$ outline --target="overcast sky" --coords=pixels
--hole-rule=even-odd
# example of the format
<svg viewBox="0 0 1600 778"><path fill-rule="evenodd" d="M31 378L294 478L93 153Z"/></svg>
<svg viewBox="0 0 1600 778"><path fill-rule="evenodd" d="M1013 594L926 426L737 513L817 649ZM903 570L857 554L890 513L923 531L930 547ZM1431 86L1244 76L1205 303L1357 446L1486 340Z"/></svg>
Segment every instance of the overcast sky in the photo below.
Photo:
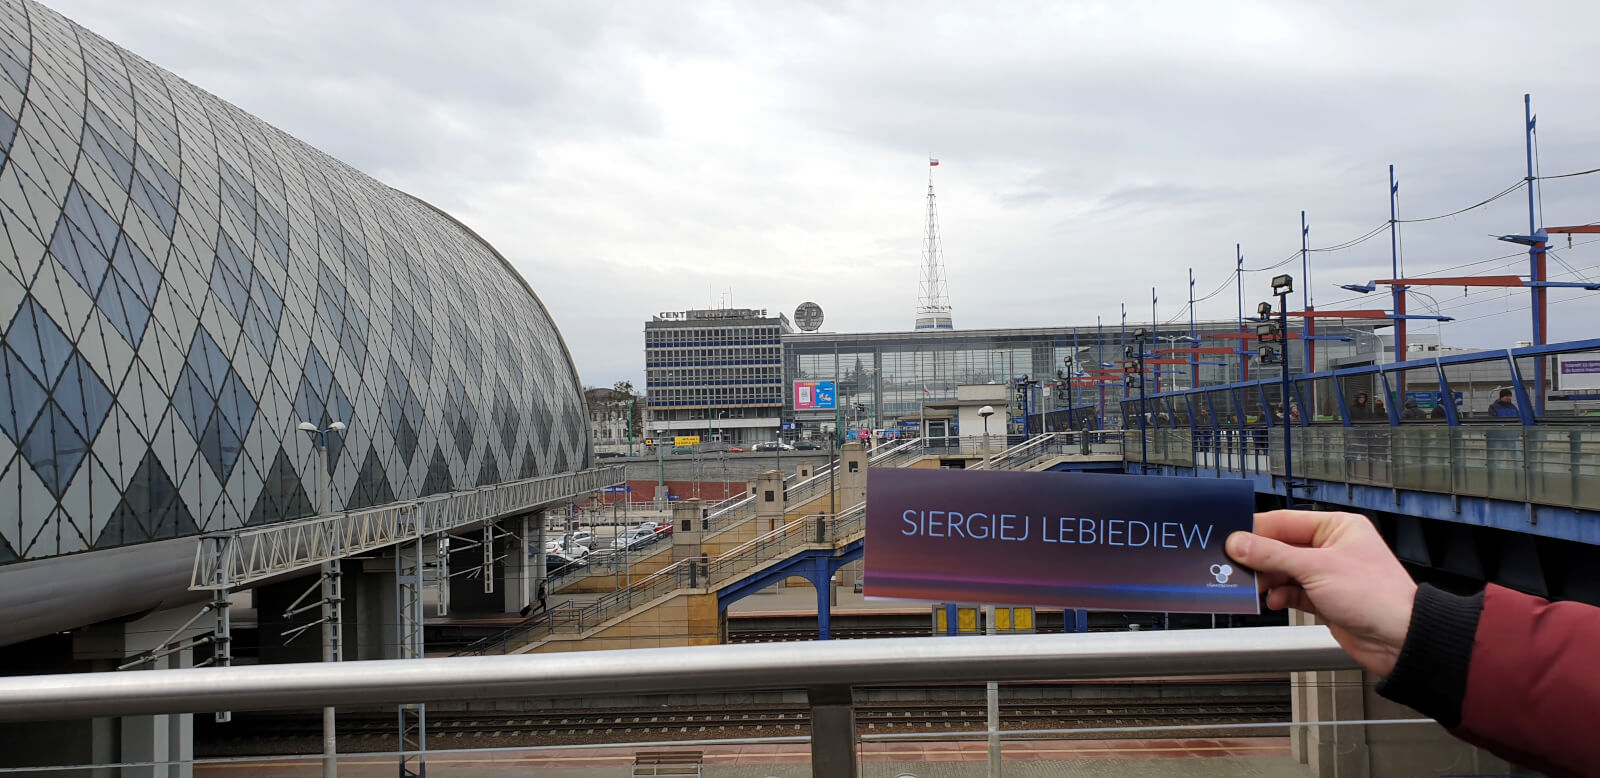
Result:
<svg viewBox="0 0 1600 778"><path fill-rule="evenodd" d="M49 0L72 19L387 183L448 209L511 258L551 310L589 386L627 378L642 386L642 323L654 312L723 303L788 312L805 299L821 303L833 331L908 330L914 317L930 153L942 161L935 173L954 321L959 328L1118 323L1120 301L1148 320L1151 285L1159 288L1161 319L1179 314L1188 297L1187 268L1194 267L1200 296L1231 280L1237 242L1250 269L1270 265L1298 251L1300 210L1308 210L1313 248L1344 243L1387 221L1387 164L1398 166L1401 219L1445 214L1496 194L1524 176L1522 94L1532 92L1539 123L1541 172L1550 175L1600 167L1600 104L1593 100L1600 5L1546 3L1535 19L1519 3L1215 2L1002 3L1000 11L966 3L587 3L360 1ZM1528 231L1527 196L1522 191L1462 215L1401 228L1408 273L1527 272L1526 255L1485 262L1516 250L1489 235ZM1447 345L1502 346L1530 337L1526 293L1430 289L1455 322L1440 327ZM1352 297L1336 285L1390 276L1387 232L1353 248L1312 254L1312 291L1319 308ZM1542 198L1546 226L1600 222L1600 174L1546 182ZM1596 336L1594 293L1555 291L1551 339ZM1600 278L1600 246L1576 245L1557 256L1585 278ZM1202 318L1234 318L1238 301L1231 286L1197 307ZM1246 306L1267 298L1270 272L1245 274Z"/></svg>

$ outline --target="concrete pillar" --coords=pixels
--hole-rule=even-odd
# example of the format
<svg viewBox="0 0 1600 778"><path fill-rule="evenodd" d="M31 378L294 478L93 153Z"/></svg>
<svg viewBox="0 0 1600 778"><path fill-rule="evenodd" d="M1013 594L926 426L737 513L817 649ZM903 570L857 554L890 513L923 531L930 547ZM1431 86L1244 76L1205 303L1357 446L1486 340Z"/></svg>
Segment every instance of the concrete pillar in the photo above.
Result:
<svg viewBox="0 0 1600 778"><path fill-rule="evenodd" d="M1311 672L1296 672L1290 674L1291 710L1291 720L1297 722L1307 722L1315 720L1309 704L1310 697L1309 690L1313 681ZM1291 755L1299 764L1309 764L1308 741L1308 727L1295 727L1290 730ZM1315 623L1315 619L1308 613L1291 608L1287 613L1289 624L1293 626L1303 626Z"/></svg>
<svg viewBox="0 0 1600 778"><path fill-rule="evenodd" d="M1455 773L1479 775L1511 775L1516 770L1503 760L1454 738L1436 723L1416 724L1316 726L1296 726L1291 731L1291 754L1318 778L1383 778L1437 773L1443 764ZM1296 722L1380 720L1422 718L1419 713L1382 698L1374 690L1381 679L1363 670L1291 673L1292 714ZM1295 626L1321 623L1319 619L1304 612L1290 610L1290 624Z"/></svg>
<svg viewBox="0 0 1600 778"><path fill-rule="evenodd" d="M345 661L399 658L395 620L397 601L395 561L391 548L381 557L357 561L348 559L344 564ZM451 591L464 587L458 582ZM461 555L453 554L453 560Z"/></svg>
<svg viewBox="0 0 1600 778"><path fill-rule="evenodd" d="M837 477L840 493L838 509L841 513L853 506L866 500L867 467L868 457L866 449L858 442L849 442L840 447L840 472Z"/></svg>
<svg viewBox="0 0 1600 778"><path fill-rule="evenodd" d="M770 470L761 473L757 478L755 485L756 512L758 532L766 532L775 529L784 523L785 500L783 479L778 471Z"/></svg>
<svg viewBox="0 0 1600 778"><path fill-rule="evenodd" d="M814 476L814 469L812 463L808 460L800 462L796 471L796 482L808 480Z"/></svg>
<svg viewBox="0 0 1600 778"><path fill-rule="evenodd" d="M671 516L673 531L671 536L672 544L672 558L673 562L700 558L702 550L704 503L698 498L674 503Z"/></svg>
<svg viewBox="0 0 1600 778"><path fill-rule="evenodd" d="M95 762L156 762L151 766L123 768L118 775L130 778L193 778L193 714L168 714L96 720L90 729L90 754L85 755ZM107 664L109 669L145 652L190 641L210 631L212 621L205 616L181 631L176 631L199 612L200 603L151 613L137 620L119 625L103 625L82 630L73 637L73 660ZM152 669L181 669L193 666L193 649L185 649L133 668L127 672ZM312 646L318 646L313 633Z"/></svg>
<svg viewBox="0 0 1600 778"><path fill-rule="evenodd" d="M529 545L536 540L534 526L537 520L527 515L501 522L512 533L501 540L504 561L502 567L503 575L499 588L503 595L502 611L508 613L518 613L532 602L537 583L533 568L536 560L530 558L537 547Z"/></svg>
<svg viewBox="0 0 1600 778"><path fill-rule="evenodd" d="M452 579L450 590L450 613L455 614L476 614L499 613L503 604L503 595L498 592L485 592L483 578L476 576L465 575ZM483 547L474 545L470 548L463 548L466 544L453 544L451 556L452 570L457 572L483 566ZM484 529L452 533L458 537L464 538L474 543L481 542L486 534ZM503 579L505 561L493 563L488 574Z"/></svg>

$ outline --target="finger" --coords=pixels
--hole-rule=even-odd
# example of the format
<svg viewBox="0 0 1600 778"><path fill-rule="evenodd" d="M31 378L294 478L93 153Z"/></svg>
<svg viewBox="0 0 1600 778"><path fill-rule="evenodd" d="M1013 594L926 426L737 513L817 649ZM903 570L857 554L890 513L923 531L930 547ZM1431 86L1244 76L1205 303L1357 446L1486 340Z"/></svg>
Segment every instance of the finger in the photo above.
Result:
<svg viewBox="0 0 1600 778"><path fill-rule="evenodd" d="M1304 580L1311 571L1316 559L1314 549L1296 547L1272 538L1245 532L1235 532L1227 538L1226 549L1229 556L1246 567L1265 574L1281 574L1295 580Z"/></svg>
<svg viewBox="0 0 1600 778"><path fill-rule="evenodd" d="M1282 610L1288 608L1292 608L1315 614L1315 607L1309 597L1299 585L1288 584L1275 587L1268 592L1267 599L1268 608L1274 610Z"/></svg>
<svg viewBox="0 0 1600 778"><path fill-rule="evenodd" d="M1323 512L1292 510L1276 510L1254 514L1254 532L1259 535L1275 539L1292 545L1303 546L1313 545L1318 532L1334 514Z"/></svg>
<svg viewBox="0 0 1600 778"><path fill-rule="evenodd" d="M1257 588L1258 592L1265 592L1277 586L1288 584L1294 581L1287 576L1281 573L1263 573L1257 572Z"/></svg>

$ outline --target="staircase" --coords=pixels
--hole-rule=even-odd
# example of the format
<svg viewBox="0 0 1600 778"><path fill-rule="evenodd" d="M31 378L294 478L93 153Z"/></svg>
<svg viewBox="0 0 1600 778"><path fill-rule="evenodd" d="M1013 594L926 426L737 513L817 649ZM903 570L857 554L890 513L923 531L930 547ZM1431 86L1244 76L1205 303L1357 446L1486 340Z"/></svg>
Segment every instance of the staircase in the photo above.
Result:
<svg viewBox="0 0 1600 778"><path fill-rule="evenodd" d="M550 650L576 650L622 647L610 642L614 639L631 639L628 645L637 645L637 638L650 635L657 645L689 645L718 642L720 631L715 592L808 550L838 550L863 539L865 527L865 504L861 503L836 516L823 514L800 517L708 561L686 560L671 565L657 573L582 607L559 607L546 614L540 614L492 639L468 648L462 654L508 654ZM683 629L660 629L661 624L680 622ZM637 618L641 616L651 616L648 628Z"/></svg>
<svg viewBox="0 0 1600 778"><path fill-rule="evenodd" d="M754 538L759 533L754 521L756 514L756 502L753 495L739 495L709 505L702 526L706 534L703 544L714 550L736 546ZM823 513L833 508L823 501L830 495L834 464L830 462L814 472L811 478L799 482L793 474L785 478L785 513ZM625 568L620 554L606 558L593 559L588 567L571 569L547 582L547 592L553 593L564 590L583 591L602 591L613 587L612 579ZM922 439L904 439L880 448L868 458L868 467L902 467L921 458L925 452ZM626 568L636 574L649 574L660 570L670 563L671 545L664 543L644 554L636 553L626 561ZM589 581L589 586L577 588L579 581Z"/></svg>

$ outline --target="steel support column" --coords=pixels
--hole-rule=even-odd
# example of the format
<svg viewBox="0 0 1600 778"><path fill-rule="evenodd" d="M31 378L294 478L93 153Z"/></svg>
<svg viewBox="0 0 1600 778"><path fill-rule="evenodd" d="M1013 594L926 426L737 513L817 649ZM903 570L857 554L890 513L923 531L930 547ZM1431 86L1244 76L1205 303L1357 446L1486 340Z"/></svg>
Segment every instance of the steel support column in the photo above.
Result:
<svg viewBox="0 0 1600 778"><path fill-rule="evenodd" d="M322 633L322 659L325 663L342 661L343 629L341 563L337 560L322 563L320 576ZM336 707L327 705L323 708L324 768L324 778L334 778L338 771L336 729Z"/></svg>
<svg viewBox="0 0 1600 778"><path fill-rule="evenodd" d="M421 538L398 545L396 566L398 647L400 659L421 659L424 653L423 589L424 583L423 542ZM406 778L425 776L426 730L426 713L424 704L401 704L398 711L399 735L399 777Z"/></svg>

